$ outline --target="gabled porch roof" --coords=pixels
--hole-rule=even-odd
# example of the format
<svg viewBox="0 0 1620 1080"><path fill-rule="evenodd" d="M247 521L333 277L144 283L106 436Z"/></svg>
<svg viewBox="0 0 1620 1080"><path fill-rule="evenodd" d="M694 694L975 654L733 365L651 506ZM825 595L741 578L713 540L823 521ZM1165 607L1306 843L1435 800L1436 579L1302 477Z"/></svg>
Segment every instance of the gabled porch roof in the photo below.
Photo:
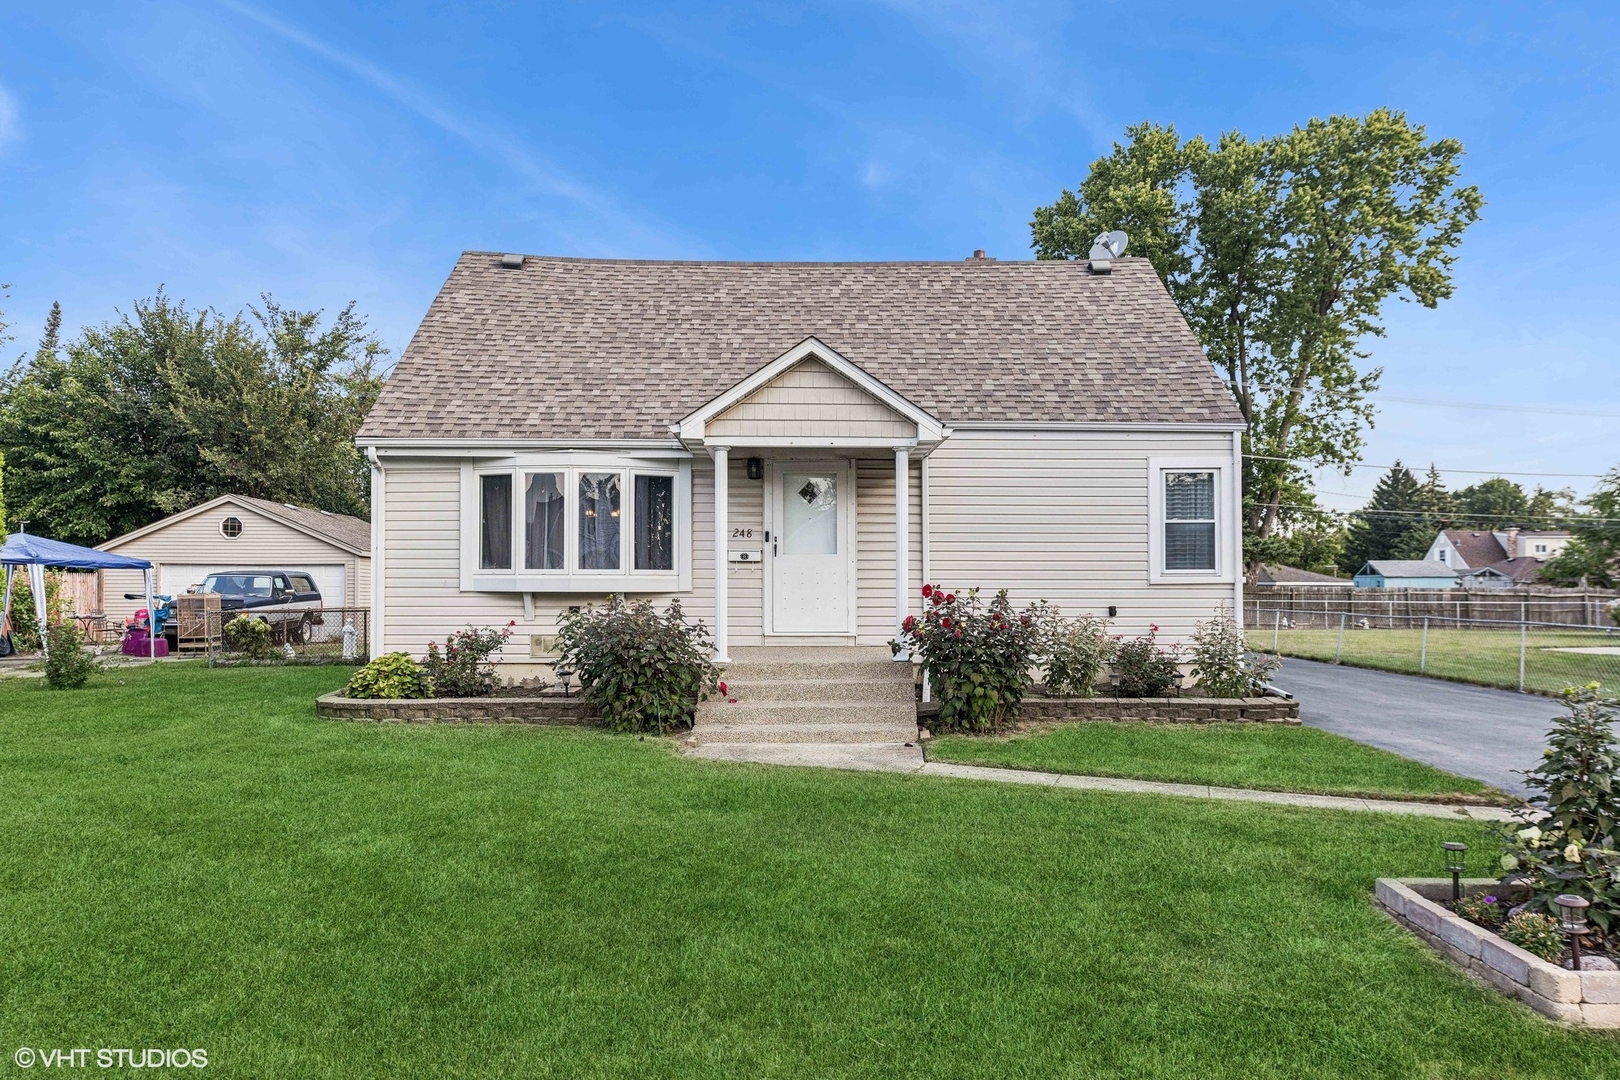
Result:
<svg viewBox="0 0 1620 1080"><path fill-rule="evenodd" d="M934 447L948 435L948 429L939 420L813 336L807 338L687 415L672 429L689 448L718 446L860 448Z"/></svg>

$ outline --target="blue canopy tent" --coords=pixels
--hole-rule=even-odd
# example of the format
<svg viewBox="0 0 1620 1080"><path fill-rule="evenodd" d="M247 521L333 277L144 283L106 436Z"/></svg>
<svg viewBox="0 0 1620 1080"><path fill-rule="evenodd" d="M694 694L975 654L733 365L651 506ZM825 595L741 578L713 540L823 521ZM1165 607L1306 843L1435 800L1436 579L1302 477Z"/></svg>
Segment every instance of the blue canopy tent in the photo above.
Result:
<svg viewBox="0 0 1620 1080"><path fill-rule="evenodd" d="M27 566L38 625L41 629L42 646L48 657L48 636L43 631L47 625L45 568L90 570L107 569L139 569L143 571L148 618L151 617L153 595L151 574L152 562L21 533L8 536L0 550L0 562L5 569L3 624L8 628L16 567ZM156 657L155 635L148 633L152 658Z"/></svg>

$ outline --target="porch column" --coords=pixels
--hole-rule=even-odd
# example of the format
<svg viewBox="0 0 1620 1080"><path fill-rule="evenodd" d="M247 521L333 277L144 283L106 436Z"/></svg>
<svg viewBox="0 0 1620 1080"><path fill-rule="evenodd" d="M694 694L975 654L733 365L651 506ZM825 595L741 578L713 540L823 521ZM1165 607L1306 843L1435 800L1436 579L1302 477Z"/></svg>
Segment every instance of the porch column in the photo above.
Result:
<svg viewBox="0 0 1620 1080"><path fill-rule="evenodd" d="M896 569L895 588L895 628L896 640L900 640L901 628L908 612L909 594L908 554L909 548L909 524L908 520L909 500L909 447L895 447L895 500L896 541L895 562ZM909 661L909 653L903 649L894 659Z"/></svg>
<svg viewBox="0 0 1620 1080"><path fill-rule="evenodd" d="M712 448L714 463L714 581L715 615L714 638L715 660L723 663L729 661L728 605L729 581L729 523L728 519L729 481L729 446L716 446Z"/></svg>

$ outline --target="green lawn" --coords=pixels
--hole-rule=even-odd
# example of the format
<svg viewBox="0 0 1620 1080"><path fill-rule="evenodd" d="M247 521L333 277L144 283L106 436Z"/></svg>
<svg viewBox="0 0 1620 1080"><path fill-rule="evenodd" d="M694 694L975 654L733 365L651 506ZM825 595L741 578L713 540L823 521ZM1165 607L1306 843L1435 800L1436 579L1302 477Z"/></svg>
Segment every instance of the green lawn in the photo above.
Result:
<svg viewBox="0 0 1620 1080"><path fill-rule="evenodd" d="M210 1075L266 1077L1356 1077L1602 1078L1620 1075L1620 1038L1561 1029L1446 967L1371 906L1375 876L1435 872L1442 839L1466 839L1475 873L1492 857L1483 828L1457 821L680 760L669 742L563 729L345 724L314 719L311 698L342 683L342 670L207 669L166 664L56 695L34 681L0 679L0 1045L43 1047L206 1047Z"/></svg>
<svg viewBox="0 0 1620 1080"><path fill-rule="evenodd" d="M1478 781L1437 770L1421 763L1314 728L1241 723L1173 724L1090 722L1040 728L1008 737L944 736L929 744L928 756L936 760L1089 775L1314 793L1433 799L1459 795L1498 797L1501 793Z"/></svg>
<svg viewBox="0 0 1620 1080"><path fill-rule="evenodd" d="M1520 635L1517 630L1464 630L1431 628L1428 634L1427 656L1422 673L1436 677L1513 689L1518 689ZM1586 631L1530 631L1526 636L1526 689L1550 693L1594 680L1620 689L1620 655L1596 655L1555 651L1562 648L1620 648L1620 632ZM1358 629L1351 626L1344 631L1341 663L1417 675L1423 658L1422 629ZM1332 662L1339 647L1339 629L1272 630L1258 625L1249 632L1250 647L1272 653L1274 641L1280 655Z"/></svg>

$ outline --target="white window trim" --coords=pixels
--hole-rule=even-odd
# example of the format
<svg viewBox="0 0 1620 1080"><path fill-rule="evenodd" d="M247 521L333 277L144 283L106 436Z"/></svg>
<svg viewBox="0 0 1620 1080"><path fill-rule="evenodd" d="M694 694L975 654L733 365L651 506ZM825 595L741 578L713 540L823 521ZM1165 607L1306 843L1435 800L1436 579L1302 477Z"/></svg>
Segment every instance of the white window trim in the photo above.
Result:
<svg viewBox="0 0 1620 1080"><path fill-rule="evenodd" d="M671 460L669 456L575 451L552 453L524 453L461 464L460 560L459 587L462 592L575 593L597 594L690 592L692 588L691 554L692 487L690 458ZM578 474L582 472L618 472L621 478L620 570L578 570ZM524 565L524 475L556 471L565 474L565 568L560 570L527 569ZM671 476L675 481L674 569L667 571L634 570L634 476L638 474ZM513 477L512 546L513 570L489 570L479 567L481 525L479 476L504 473Z"/></svg>
<svg viewBox="0 0 1620 1080"><path fill-rule="evenodd" d="M1235 554L1239 541L1234 533L1238 525L1233 507L1232 464L1230 456L1190 456L1186 457L1153 457L1148 459L1149 542L1149 582L1153 584L1198 583L1230 583L1235 580L1234 569ZM1215 533L1216 553L1215 570L1165 570L1164 565L1164 473L1185 471L1214 473L1215 478Z"/></svg>

